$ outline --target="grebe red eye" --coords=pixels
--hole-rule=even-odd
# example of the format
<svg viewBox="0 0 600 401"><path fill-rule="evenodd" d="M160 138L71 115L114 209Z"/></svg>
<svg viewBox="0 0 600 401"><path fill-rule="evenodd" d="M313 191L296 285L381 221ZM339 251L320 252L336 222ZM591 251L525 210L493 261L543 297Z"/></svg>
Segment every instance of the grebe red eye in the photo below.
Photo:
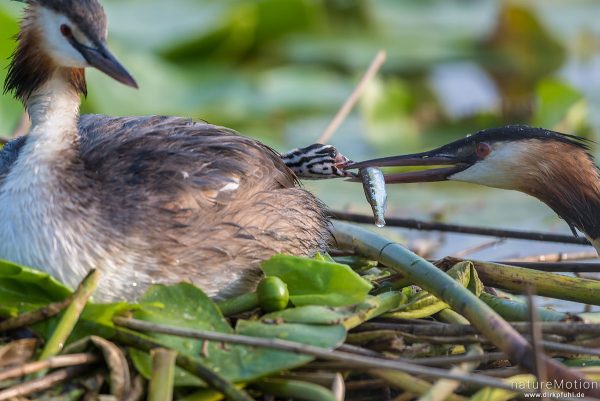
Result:
<svg viewBox="0 0 600 401"><path fill-rule="evenodd" d="M486 157L490 154L491 150L490 146L486 143L478 143L476 149L477 156L482 159Z"/></svg>
<svg viewBox="0 0 600 401"><path fill-rule="evenodd" d="M72 37L72 32L71 28L67 25L66 24L62 24L60 27L60 30L63 36L68 37Z"/></svg>

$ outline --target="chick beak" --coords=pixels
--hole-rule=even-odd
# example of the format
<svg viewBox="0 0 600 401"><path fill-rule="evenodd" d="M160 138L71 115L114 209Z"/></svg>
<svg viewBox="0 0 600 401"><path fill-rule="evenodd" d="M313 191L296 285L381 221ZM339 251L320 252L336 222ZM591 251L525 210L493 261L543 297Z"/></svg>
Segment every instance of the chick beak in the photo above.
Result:
<svg viewBox="0 0 600 401"><path fill-rule="evenodd" d="M97 43L95 47L86 46L75 41L72 41L73 45L83 56L90 66L94 67L114 79L126 85L137 89L138 85L134 78L131 75L108 49L104 43Z"/></svg>
<svg viewBox="0 0 600 401"><path fill-rule="evenodd" d="M390 167L413 166L452 166L450 167L437 168L418 171L414 171L402 173L386 174L385 179L386 183L410 183L425 182L444 181L454 174L469 168L470 164L457 155L452 154L448 152L443 152L439 148L431 151L412 154L388 157L376 159L355 163L349 163L343 168L347 169L358 169L368 167Z"/></svg>

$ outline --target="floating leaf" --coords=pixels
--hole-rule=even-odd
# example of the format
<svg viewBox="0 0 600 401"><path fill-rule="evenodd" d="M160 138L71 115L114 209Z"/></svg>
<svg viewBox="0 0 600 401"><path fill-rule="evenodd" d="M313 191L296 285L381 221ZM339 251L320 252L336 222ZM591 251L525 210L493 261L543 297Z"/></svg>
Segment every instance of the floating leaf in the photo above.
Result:
<svg viewBox="0 0 600 401"><path fill-rule="evenodd" d="M72 291L46 273L31 268L20 266L11 262L0 261L0 312L1 317L13 317L23 313L42 308L51 303L60 301L71 295ZM112 336L112 317L139 307L137 306L123 302L111 304L96 304L88 303L82 313L78 322L69 339L71 342L93 334L108 337ZM41 336L47 339L54 330L61 315L36 324L32 328Z"/></svg>
<svg viewBox="0 0 600 401"><path fill-rule="evenodd" d="M361 302L366 299L368 292L372 289L372 285L362 278L348 266L323 260L284 255L277 255L260 265L267 276L276 276L283 280L288 286L291 301L295 306L312 305L337 306L347 306Z"/></svg>
<svg viewBox="0 0 600 401"><path fill-rule="evenodd" d="M2 308L0 311L5 317L12 316L44 306L49 303L62 300L71 294L70 290L46 273L41 272L30 268L24 267L8 261L0 261L0 304Z"/></svg>
<svg viewBox="0 0 600 401"><path fill-rule="evenodd" d="M165 346L196 358L202 363L220 373L233 382L245 382L269 375L284 369L290 369L312 361L312 357L274 350L270 349L209 342L204 345L202 341L161 334L151 334L153 338ZM215 304L199 289L189 284L181 284L173 286L156 285L151 287L142 299L148 306L135 312L135 317L142 320L179 327L226 333L233 333L233 330L222 316ZM328 348L332 348L343 342L346 332L342 326L317 326L302 324L268 324L239 320L236 330L238 334L270 338L280 338ZM132 350L131 355L136 367L144 376L149 377L151 373L151 363L149 354ZM200 386L204 384L197 378L177 368L175 378L176 386Z"/></svg>

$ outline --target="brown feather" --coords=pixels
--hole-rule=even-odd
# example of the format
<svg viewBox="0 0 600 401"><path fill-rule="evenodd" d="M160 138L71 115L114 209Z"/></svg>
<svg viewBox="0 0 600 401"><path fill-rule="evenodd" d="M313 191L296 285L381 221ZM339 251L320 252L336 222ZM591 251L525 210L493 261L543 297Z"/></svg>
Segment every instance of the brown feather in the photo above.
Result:
<svg viewBox="0 0 600 401"><path fill-rule="evenodd" d="M148 248L137 251L159 260L155 277L161 281L179 281L185 276L214 295L214 289L219 289L218 295L228 295L253 286L259 277L256 268L260 262L278 253L311 255L326 248L330 240L329 224L322 205L312 194L297 187L296 177L281 159L280 155L264 145L225 128L175 117L137 117L115 118L88 115L82 117L80 124L81 155L86 171L96 186L96 203L101 206L99 220L109 222L110 236L126 244L145 243ZM223 187L236 182L240 185L236 190L224 191ZM244 278L232 280L238 274ZM125 277L131 272L122 271Z"/></svg>
<svg viewBox="0 0 600 401"><path fill-rule="evenodd" d="M584 148L558 141L528 140L526 146L528 151L521 162L523 172L518 173L520 178L517 189L536 197L548 205L573 228L577 228L593 239L600 238L600 176L597 168L588 152Z"/></svg>

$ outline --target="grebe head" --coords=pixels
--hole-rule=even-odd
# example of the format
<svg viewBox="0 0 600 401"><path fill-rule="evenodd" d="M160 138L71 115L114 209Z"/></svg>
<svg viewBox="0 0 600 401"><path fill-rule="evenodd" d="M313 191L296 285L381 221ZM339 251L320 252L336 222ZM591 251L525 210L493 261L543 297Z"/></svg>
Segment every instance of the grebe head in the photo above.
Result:
<svg viewBox="0 0 600 401"><path fill-rule="evenodd" d="M589 150L589 141L583 138L559 133L544 129L524 126L509 126L499 128L487 129L427 152L376 159L347 165L350 169L371 166L449 166L385 176L387 183L401 183L450 180L468 182L498 188L516 190L534 196L548 205L571 226L583 231L592 239L600 238L600 176Z"/></svg>
<svg viewBox="0 0 600 401"><path fill-rule="evenodd" d="M83 76L83 68L93 67L103 72L123 84L138 88L134 79L107 48L107 20L105 12L97 0L26 0L27 6L18 37L19 44L14 54L5 86L5 91L15 91L18 98L27 99L35 89L42 85L59 69L68 70L74 75L74 83L79 91L85 93L85 80Z"/></svg>
<svg viewBox="0 0 600 401"><path fill-rule="evenodd" d="M386 179L387 183L398 183L451 180L467 182L505 189L512 189L527 192L541 184L547 186L557 183L548 181L548 179L566 175L572 178L578 175L597 175L597 170L589 153L589 141L584 138L563 134L544 129L524 126L508 126L499 128L487 129L429 151L419 153L388 157L350 164L346 167L351 169L372 166L382 167L389 166L451 166L420 171L388 175Z"/></svg>

